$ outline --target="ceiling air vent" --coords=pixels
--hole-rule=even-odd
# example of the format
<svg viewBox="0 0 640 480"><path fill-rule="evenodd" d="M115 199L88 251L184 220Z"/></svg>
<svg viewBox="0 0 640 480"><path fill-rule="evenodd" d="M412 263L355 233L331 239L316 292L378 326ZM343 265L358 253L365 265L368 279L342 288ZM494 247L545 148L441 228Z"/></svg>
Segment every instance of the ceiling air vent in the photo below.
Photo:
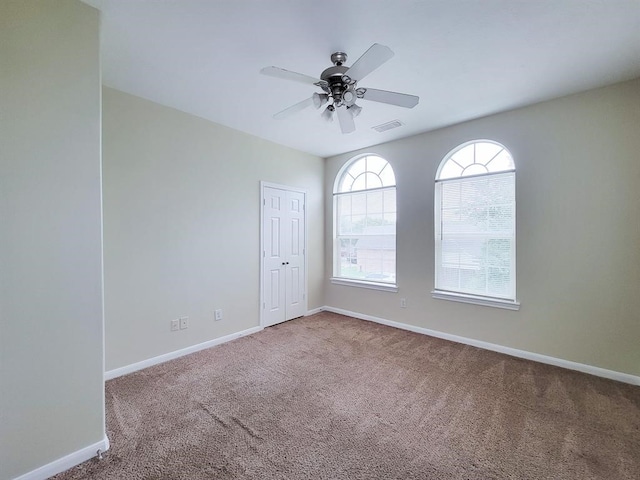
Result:
<svg viewBox="0 0 640 480"><path fill-rule="evenodd" d="M371 127L375 130L380 133L399 127L405 124L398 120L394 120L377 126Z"/></svg>

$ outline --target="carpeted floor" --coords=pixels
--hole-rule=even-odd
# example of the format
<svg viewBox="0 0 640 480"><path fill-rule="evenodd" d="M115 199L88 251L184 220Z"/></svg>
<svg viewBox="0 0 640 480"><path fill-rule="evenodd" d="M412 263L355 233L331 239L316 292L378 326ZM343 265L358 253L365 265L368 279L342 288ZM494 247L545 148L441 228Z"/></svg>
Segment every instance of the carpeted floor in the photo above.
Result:
<svg viewBox="0 0 640 480"><path fill-rule="evenodd" d="M107 428L112 447L102 461L92 460L53 478L57 480L88 479L455 479L601 479L640 479L640 388L326 312L284 323L244 338L106 382Z"/></svg>

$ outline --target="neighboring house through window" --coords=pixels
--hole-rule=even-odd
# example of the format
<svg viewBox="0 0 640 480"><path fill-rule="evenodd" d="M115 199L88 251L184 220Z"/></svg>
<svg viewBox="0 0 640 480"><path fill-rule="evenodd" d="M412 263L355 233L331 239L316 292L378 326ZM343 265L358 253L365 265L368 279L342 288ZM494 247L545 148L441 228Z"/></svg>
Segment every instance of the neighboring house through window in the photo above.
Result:
<svg viewBox="0 0 640 480"><path fill-rule="evenodd" d="M489 140L478 140L461 145L449 153L440 164L435 181L435 286L433 297L506 308L517 309L519 305L516 300L516 243L515 166L512 156L504 146Z"/></svg>
<svg viewBox="0 0 640 480"><path fill-rule="evenodd" d="M337 175L334 190L334 209L335 213L334 238L334 283L352 283L384 289L395 289L396 277L396 185L394 172L390 164L378 155L364 155L356 158L347 163Z"/></svg>

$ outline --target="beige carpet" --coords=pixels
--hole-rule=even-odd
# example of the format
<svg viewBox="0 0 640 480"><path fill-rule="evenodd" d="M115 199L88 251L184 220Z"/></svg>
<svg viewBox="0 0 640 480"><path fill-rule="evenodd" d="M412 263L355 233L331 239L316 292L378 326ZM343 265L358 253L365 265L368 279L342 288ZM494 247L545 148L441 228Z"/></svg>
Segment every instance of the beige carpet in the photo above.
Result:
<svg viewBox="0 0 640 480"><path fill-rule="evenodd" d="M254 335L107 382L107 428L112 447L102 461L92 460L53 478L59 480L82 479L606 479L640 479L640 388L333 314L323 313L274 326Z"/></svg>

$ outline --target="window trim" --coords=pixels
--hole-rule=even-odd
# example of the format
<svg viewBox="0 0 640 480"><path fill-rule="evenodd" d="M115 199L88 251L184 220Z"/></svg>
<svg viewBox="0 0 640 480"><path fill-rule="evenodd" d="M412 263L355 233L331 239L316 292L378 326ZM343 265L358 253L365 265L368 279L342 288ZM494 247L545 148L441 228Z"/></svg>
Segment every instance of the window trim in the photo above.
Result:
<svg viewBox="0 0 640 480"><path fill-rule="evenodd" d="M399 289L396 283L384 283L362 280L353 279L340 277L331 277L329 281L333 284L370 289L382 291L394 292L398 292Z"/></svg>
<svg viewBox="0 0 640 480"><path fill-rule="evenodd" d="M435 289L431 291L432 298L440 300L445 300L463 303L485 306L512 310L516 311L520 309L520 302L517 300L510 300L492 297L487 297Z"/></svg>

